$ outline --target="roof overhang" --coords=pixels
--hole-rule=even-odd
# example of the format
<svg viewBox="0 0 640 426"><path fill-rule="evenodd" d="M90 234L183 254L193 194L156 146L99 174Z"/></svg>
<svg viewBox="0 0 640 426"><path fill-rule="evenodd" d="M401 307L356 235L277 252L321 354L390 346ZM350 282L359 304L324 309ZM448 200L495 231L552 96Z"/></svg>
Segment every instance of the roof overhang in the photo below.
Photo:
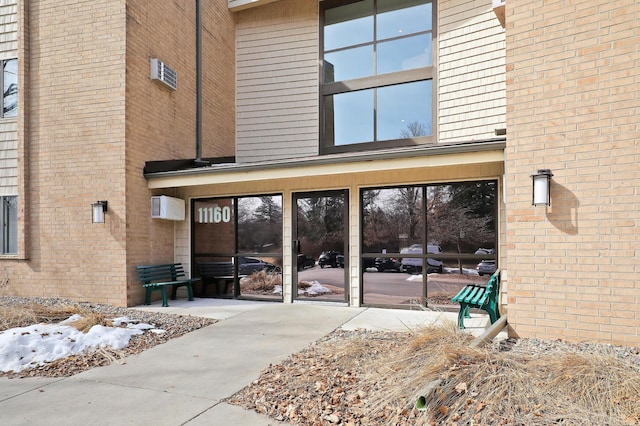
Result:
<svg viewBox="0 0 640 426"><path fill-rule="evenodd" d="M479 142L468 142L464 143L395 149L288 159L250 163L229 163L215 164L204 167L148 173L144 173L149 189L175 188L277 179L292 179L311 176L328 176L349 173L367 173L383 171L430 167L438 167L487 163L504 162L505 139L492 139Z"/></svg>

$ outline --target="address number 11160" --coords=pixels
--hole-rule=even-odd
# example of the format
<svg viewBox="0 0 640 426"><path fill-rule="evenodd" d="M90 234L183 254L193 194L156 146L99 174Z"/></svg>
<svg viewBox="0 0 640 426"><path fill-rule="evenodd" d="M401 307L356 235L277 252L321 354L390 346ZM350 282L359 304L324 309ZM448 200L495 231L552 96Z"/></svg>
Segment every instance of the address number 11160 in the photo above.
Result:
<svg viewBox="0 0 640 426"><path fill-rule="evenodd" d="M227 223L231 221L231 208L228 206L220 207L219 205L214 207L210 207L198 208L198 223L220 223L222 222Z"/></svg>

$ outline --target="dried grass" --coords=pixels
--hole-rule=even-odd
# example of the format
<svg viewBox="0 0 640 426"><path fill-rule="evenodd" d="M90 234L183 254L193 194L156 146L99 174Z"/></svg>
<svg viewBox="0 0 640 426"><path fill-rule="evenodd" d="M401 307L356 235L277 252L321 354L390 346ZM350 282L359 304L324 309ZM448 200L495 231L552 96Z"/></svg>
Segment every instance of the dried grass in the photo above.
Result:
<svg viewBox="0 0 640 426"><path fill-rule="evenodd" d="M279 273L273 273L262 270L254 273L244 278L240 281L241 291L243 293L273 293L275 286L282 286L282 275Z"/></svg>
<svg viewBox="0 0 640 426"><path fill-rule="evenodd" d="M454 323L444 327L436 326L426 328L415 335L411 341L395 353L377 359L368 369L372 372L365 382L377 382L376 390L369 395L369 409L373 417L386 419L388 424L403 424L411 417L413 424L516 424L539 425L561 424L608 425L640 424L640 370L611 354L553 352L544 355L514 354L493 349L475 349L469 347L470 336L456 329ZM424 387L435 380L440 381L434 392L426 397L425 411L417 411L413 406Z"/></svg>
<svg viewBox="0 0 640 426"><path fill-rule="evenodd" d="M307 281L299 281L299 282L297 286L299 290L302 289L302 290L307 289L312 287L312 283L311 283Z"/></svg>
<svg viewBox="0 0 640 426"><path fill-rule="evenodd" d="M69 323L70 326L74 327L80 331L86 333L95 325L101 325L107 327L109 327L113 325L112 321L105 318L103 314L92 312L88 312L86 313L80 315L82 315L80 319L70 322Z"/></svg>
<svg viewBox="0 0 640 426"><path fill-rule="evenodd" d="M26 327L34 324L43 323L57 323L63 321L76 314L80 315L81 319L68 323L72 326L81 331L86 332L94 325L98 324L110 326L110 322L106 320L102 314L95 313L76 304L63 304L55 306L47 306L36 304L29 304L27 305L3 306L0 312L0 331L18 327Z"/></svg>

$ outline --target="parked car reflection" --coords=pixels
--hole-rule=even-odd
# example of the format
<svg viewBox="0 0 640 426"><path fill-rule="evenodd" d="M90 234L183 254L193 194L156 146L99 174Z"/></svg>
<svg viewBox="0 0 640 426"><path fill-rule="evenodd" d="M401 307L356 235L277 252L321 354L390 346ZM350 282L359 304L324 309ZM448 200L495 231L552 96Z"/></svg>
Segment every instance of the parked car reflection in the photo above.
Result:
<svg viewBox="0 0 640 426"><path fill-rule="evenodd" d="M274 272L280 272L280 267L276 265L258 258L250 257L238 256L238 270L240 275L250 275L254 273L259 271Z"/></svg>
<svg viewBox="0 0 640 426"><path fill-rule="evenodd" d="M322 268L329 266L334 268L339 267L344 267L344 256L337 251L333 250L329 251L323 251L319 257L318 261L318 265Z"/></svg>
<svg viewBox="0 0 640 426"><path fill-rule="evenodd" d="M375 267L378 272L383 272L387 271L400 272L404 269L402 263L395 258L375 258Z"/></svg>
<svg viewBox="0 0 640 426"><path fill-rule="evenodd" d="M481 276L488 275L492 275L496 270L496 261L494 260L480 260L482 261L478 263L477 267L478 275Z"/></svg>
<svg viewBox="0 0 640 426"><path fill-rule="evenodd" d="M305 254L298 254L297 257L297 268L298 270L302 270L313 267L317 264L314 258Z"/></svg>
<svg viewBox="0 0 640 426"><path fill-rule="evenodd" d="M418 274L422 272L422 258L403 258L401 262L402 264L403 270L411 274ZM443 273L444 268L443 266L443 262L435 259L427 258L427 274L432 273ZM401 254L423 254L423 248L422 244L414 244L409 247L401 249ZM439 254L443 252L440 246L431 244L427 244L427 253Z"/></svg>
<svg viewBox="0 0 640 426"><path fill-rule="evenodd" d="M495 252L495 250L491 248L478 248L475 253L476 254L494 254Z"/></svg>

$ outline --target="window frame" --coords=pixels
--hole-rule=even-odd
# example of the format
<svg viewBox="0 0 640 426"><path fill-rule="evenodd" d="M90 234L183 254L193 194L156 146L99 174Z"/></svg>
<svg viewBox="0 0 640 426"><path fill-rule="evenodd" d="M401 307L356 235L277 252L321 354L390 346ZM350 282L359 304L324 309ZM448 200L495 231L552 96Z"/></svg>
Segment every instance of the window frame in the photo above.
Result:
<svg viewBox="0 0 640 426"><path fill-rule="evenodd" d="M320 155L339 153L365 151L417 145L432 144L436 142L437 124L436 102L437 96L436 72L437 56L436 52L437 28L437 1L433 0L430 1L432 9L431 42L432 62L431 66L359 78L328 83L324 83L324 42L325 10L358 2L362 0L328 0L320 2L319 21L319 149ZM364 90L376 90L383 87L423 81L431 80L431 135L417 137L378 141L374 140L366 142L335 146L334 141L327 141L325 131L326 120L324 102L326 96L336 95ZM374 118L374 128L377 122Z"/></svg>

